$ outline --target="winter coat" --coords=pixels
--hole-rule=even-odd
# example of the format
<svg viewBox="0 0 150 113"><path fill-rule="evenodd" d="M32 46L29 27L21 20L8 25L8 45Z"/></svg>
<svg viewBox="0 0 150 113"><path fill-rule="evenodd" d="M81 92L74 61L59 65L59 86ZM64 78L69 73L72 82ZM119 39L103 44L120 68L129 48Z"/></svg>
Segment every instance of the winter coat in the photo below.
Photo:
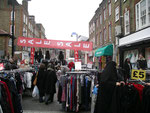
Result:
<svg viewBox="0 0 150 113"><path fill-rule="evenodd" d="M137 59L138 66L137 64L138 68L139 69L143 69L144 71L147 67L147 61L144 59L139 59L138 61Z"/></svg>
<svg viewBox="0 0 150 113"><path fill-rule="evenodd" d="M68 64L68 68L70 69L71 72L71 69L75 66L74 63L75 62L71 62Z"/></svg>
<svg viewBox="0 0 150 113"><path fill-rule="evenodd" d="M130 76L130 74L132 73L130 73L132 69L131 63L128 63L126 59L123 66L123 67L125 71L125 75L127 79L128 78L129 80Z"/></svg>
<svg viewBox="0 0 150 113"><path fill-rule="evenodd" d="M45 93L48 94L52 94L56 93L56 88L55 83L56 85L57 79L56 72L52 69L48 69L46 74L45 81Z"/></svg>
<svg viewBox="0 0 150 113"><path fill-rule="evenodd" d="M98 92L96 104L94 113L113 113L110 110L111 106L112 98L113 93L116 86L117 78L117 74L116 63L112 61L108 63L105 68L100 77Z"/></svg>
<svg viewBox="0 0 150 113"><path fill-rule="evenodd" d="M141 112L142 108L140 100L139 92L137 90L133 85L126 85L124 86L117 86L114 91L113 98L112 97L111 109L112 113L147 113L145 112Z"/></svg>
<svg viewBox="0 0 150 113"><path fill-rule="evenodd" d="M44 90L44 86L45 80L44 82L45 78L45 74L46 74L44 69L38 71L37 82L37 88L38 86L40 96L44 96L45 91Z"/></svg>

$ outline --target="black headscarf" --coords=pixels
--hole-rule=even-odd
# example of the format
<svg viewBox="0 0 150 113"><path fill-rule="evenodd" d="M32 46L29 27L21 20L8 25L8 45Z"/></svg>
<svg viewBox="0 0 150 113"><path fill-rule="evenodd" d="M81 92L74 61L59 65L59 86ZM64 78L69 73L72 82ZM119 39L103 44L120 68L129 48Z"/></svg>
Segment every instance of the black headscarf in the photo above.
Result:
<svg viewBox="0 0 150 113"><path fill-rule="evenodd" d="M101 77L100 81L101 83L112 82L116 82L117 80L117 74L116 63L113 61L109 61L111 62L108 62L102 73L100 79Z"/></svg>

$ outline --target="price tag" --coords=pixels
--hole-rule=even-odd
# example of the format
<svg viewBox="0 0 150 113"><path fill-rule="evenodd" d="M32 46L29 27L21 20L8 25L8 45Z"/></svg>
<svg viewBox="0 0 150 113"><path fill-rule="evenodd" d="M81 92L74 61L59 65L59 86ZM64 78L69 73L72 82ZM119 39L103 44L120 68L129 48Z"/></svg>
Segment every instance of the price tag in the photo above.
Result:
<svg viewBox="0 0 150 113"><path fill-rule="evenodd" d="M146 78L146 71L144 70L132 70L131 80L132 79L137 80L141 79L139 80L145 80Z"/></svg>

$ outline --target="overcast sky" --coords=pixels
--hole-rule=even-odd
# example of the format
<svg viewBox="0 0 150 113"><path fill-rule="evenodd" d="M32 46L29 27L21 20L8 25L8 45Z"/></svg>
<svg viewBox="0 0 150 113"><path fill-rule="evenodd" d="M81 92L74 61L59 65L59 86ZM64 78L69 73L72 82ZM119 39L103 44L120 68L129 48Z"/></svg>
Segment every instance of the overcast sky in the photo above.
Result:
<svg viewBox="0 0 150 113"><path fill-rule="evenodd" d="M76 39L74 35L74 37L71 37L72 32L76 32L79 35L86 36L84 37L89 37L89 22L92 18L93 17L95 12L102 0L32 0L30 1L29 2L29 14L31 15L35 15L35 19L37 23L42 23L45 29L45 33L47 38L49 39L62 40L74 40ZM22 1L23 0L17 0L21 5Z"/></svg>

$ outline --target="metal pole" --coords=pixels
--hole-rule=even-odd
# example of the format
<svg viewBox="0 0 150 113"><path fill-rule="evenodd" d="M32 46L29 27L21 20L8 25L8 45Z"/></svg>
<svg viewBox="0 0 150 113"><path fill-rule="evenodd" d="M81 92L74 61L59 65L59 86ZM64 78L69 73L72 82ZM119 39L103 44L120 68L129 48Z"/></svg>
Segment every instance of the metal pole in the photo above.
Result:
<svg viewBox="0 0 150 113"><path fill-rule="evenodd" d="M15 14L14 10L15 12L15 7L14 0L12 0L12 59L14 56L14 15L15 17L14 12Z"/></svg>

